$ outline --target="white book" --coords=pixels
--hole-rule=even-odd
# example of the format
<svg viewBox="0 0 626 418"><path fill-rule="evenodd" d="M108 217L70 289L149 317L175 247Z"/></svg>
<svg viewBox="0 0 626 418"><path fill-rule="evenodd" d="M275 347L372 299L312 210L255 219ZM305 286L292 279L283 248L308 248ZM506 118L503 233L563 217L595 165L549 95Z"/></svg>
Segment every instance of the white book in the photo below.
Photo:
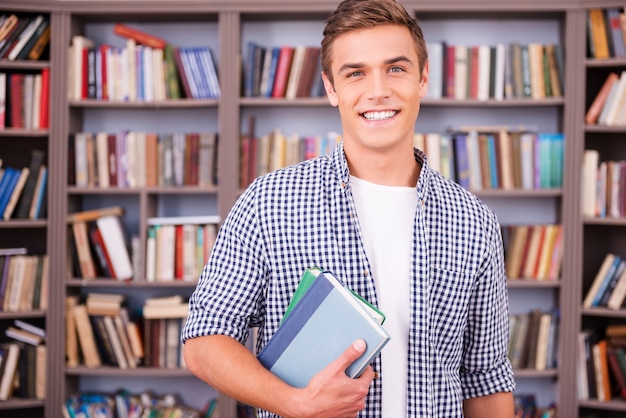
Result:
<svg viewBox="0 0 626 418"><path fill-rule="evenodd" d="M478 138L478 132L474 130L467 132L466 141L466 145L469 164L469 169L470 189L475 191L482 189L482 169L480 161Z"/></svg>
<svg viewBox="0 0 626 418"><path fill-rule="evenodd" d="M39 129L40 125L42 90L42 75L39 73L34 76L33 90L32 95L32 106L30 126L34 129Z"/></svg>
<svg viewBox="0 0 626 418"><path fill-rule="evenodd" d="M6 73L0 72L0 128L4 128L6 124L6 83L7 77Z"/></svg>
<svg viewBox="0 0 626 418"><path fill-rule="evenodd" d="M306 48L304 45L299 45L295 47L293 55L291 68L289 74L286 91L285 94L285 98L289 99L293 99L295 98L303 66Z"/></svg>
<svg viewBox="0 0 626 418"><path fill-rule="evenodd" d="M491 50L489 45L478 45L478 69L477 92L477 99L483 101L488 100L489 98L491 63Z"/></svg>
<svg viewBox="0 0 626 418"><path fill-rule="evenodd" d="M467 46L461 45L455 45L454 50L455 54L454 75L454 98L460 100L467 98L468 76L469 56L469 50Z"/></svg>
<svg viewBox="0 0 626 418"><path fill-rule="evenodd" d="M597 185L597 173L599 162L599 152L596 150L585 150L583 155L582 182L581 204L583 216L590 217L596 217L596 205L597 195L596 191Z"/></svg>
<svg viewBox="0 0 626 418"><path fill-rule="evenodd" d="M108 140L108 136L107 132L98 132L95 137L96 147L96 156L98 173L97 174L98 186L101 188L107 188L110 186L109 171L109 157Z"/></svg>
<svg viewBox="0 0 626 418"><path fill-rule="evenodd" d="M83 50L87 48L93 48L95 45L94 41L82 35L76 35L72 37L72 42L70 48L70 62L68 74L69 79L69 96L70 100L81 100L83 97L83 82L87 82L83 80Z"/></svg>
<svg viewBox="0 0 626 418"><path fill-rule="evenodd" d="M176 225L195 224L200 225L213 224L217 224L221 222L221 217L218 215L200 215L196 216L182 216L160 217L152 217L147 219L147 225Z"/></svg>
<svg viewBox="0 0 626 418"><path fill-rule="evenodd" d="M495 48L495 52L496 56L495 59L494 78L495 76L494 85L494 94L493 98L496 100L503 100L505 95L505 77L506 59L507 53L505 44L497 44Z"/></svg>
<svg viewBox="0 0 626 418"><path fill-rule="evenodd" d="M156 229L153 227L149 227L147 239L146 244L146 280L153 283L156 279Z"/></svg>
<svg viewBox="0 0 626 418"><path fill-rule="evenodd" d="M115 272L116 279L123 280L132 278L133 272L129 254L124 236L124 233L120 219L116 216L109 215L98 218L96 222Z"/></svg>

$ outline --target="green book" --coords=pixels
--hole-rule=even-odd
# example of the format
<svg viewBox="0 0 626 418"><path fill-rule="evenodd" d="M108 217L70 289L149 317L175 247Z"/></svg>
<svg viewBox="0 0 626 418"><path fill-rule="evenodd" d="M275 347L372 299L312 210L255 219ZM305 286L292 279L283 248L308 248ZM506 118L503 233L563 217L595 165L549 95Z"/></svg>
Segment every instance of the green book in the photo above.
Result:
<svg viewBox="0 0 626 418"><path fill-rule="evenodd" d="M281 325L293 309L309 289L319 275L323 270L318 267L313 267L306 269L302 276L299 284L289 304L281 321ZM386 318L383 312L350 288L349 290L360 303L363 308L381 325L383 324Z"/></svg>

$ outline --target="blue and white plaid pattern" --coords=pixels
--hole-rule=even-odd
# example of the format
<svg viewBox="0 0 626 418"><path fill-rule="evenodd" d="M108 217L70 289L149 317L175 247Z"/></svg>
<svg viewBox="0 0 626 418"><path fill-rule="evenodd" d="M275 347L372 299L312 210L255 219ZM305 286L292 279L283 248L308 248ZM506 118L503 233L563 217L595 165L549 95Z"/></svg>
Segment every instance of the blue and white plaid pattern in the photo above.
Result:
<svg viewBox="0 0 626 418"><path fill-rule="evenodd" d="M182 340L212 334L224 334L243 342L247 339L249 327L260 327L257 350L261 349L273 335L305 269L316 265L332 271L350 287L376 305L377 301L370 265L363 246L350 189L348 168L341 142L332 153L271 173L256 180L239 199L223 223L210 259L190 300L190 312L182 334ZM415 149L415 158L423 165L416 189L419 203L415 218L412 257L411 302L412 322L408 352L408 417L462 417L462 399L515 389L513 374L507 355L508 329L508 304L501 237L495 215L478 199L428 166L426 155ZM381 417L381 379L373 382L362 417ZM373 364L374 370L385 373L379 357ZM271 413L260 411L259 417L275 417Z"/></svg>

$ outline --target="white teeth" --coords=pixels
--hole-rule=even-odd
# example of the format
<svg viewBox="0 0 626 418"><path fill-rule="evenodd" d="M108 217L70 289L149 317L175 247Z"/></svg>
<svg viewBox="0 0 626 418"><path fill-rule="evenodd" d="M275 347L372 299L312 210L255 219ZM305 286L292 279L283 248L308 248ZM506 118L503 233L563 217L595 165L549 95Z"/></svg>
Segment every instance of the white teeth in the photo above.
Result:
<svg viewBox="0 0 626 418"><path fill-rule="evenodd" d="M384 120L393 117L396 113L396 111L383 111L381 112L367 112L363 114L364 117L369 120L373 121L380 120Z"/></svg>

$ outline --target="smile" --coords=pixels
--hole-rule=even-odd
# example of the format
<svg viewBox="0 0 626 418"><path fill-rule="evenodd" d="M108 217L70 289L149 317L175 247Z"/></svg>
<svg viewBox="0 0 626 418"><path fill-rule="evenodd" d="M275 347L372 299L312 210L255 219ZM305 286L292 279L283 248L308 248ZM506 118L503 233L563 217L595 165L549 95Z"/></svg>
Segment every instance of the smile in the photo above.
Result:
<svg viewBox="0 0 626 418"><path fill-rule="evenodd" d="M389 111L366 112L361 115L366 119L372 121L377 121L389 119L396 115L397 111L390 110L391 111Z"/></svg>

